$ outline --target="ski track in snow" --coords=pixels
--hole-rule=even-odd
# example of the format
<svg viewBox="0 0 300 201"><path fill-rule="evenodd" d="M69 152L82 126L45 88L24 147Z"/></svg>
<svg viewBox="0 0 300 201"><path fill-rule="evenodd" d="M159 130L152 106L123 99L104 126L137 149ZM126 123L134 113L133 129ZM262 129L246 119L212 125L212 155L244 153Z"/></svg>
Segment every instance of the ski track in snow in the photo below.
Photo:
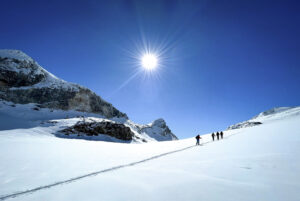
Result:
<svg viewBox="0 0 300 201"><path fill-rule="evenodd" d="M100 174L120 169L140 164L149 161L156 159L172 154L190 149L194 147L197 147L197 145L193 145L187 147L168 152L156 155L139 161L126 164L113 167L98 171L87 174L61 181L31 189L23 191L21 191L6 195L0 195L0 200L5 200L10 198L14 198L20 196L33 193L37 191L48 189L57 186L66 184L80 180L89 177L96 176ZM200 143L200 147L201 146L205 144L221 141L223 140L221 138L220 140L216 140L214 141L210 140L206 142ZM232 137L232 136L241 133L239 132L235 133L233 133L223 138L226 139Z"/></svg>
<svg viewBox="0 0 300 201"><path fill-rule="evenodd" d="M60 185L66 184L77 181L81 179L82 179L104 173L132 166L162 157L168 155L187 150L188 149L190 149L197 146L193 145L193 146L189 146L184 148L168 152L161 154L135 162L118 166L113 167L98 171L83 175L54 183L27 190L13 193L14 194L2 195L0 198L0 200L5 200L10 198L14 198L18 196L34 193L34 192L50 188ZM210 141L206 142L201 144L201 145L206 144L211 142L213 141Z"/></svg>

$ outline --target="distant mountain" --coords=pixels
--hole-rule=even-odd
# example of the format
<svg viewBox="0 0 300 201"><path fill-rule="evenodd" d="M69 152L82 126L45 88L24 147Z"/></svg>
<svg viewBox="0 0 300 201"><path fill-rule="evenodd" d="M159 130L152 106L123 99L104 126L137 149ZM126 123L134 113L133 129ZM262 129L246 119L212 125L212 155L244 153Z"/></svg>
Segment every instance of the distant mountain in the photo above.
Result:
<svg viewBox="0 0 300 201"><path fill-rule="evenodd" d="M134 133L145 134L151 136L150 138L158 141L165 140L173 140L178 138L170 131L164 120L156 120L154 124L148 125L141 125L135 124L129 120L127 115L119 110L96 94L89 89L73 83L67 82L58 78L43 68L35 61L30 57L21 51L17 50L0 50L0 99L6 102L10 102L14 104L35 104L34 107L43 108L48 108L54 110L73 111L77 111L76 116L81 115L77 112L88 113L91 117L93 113L102 120L109 119L117 124L123 124L135 130L132 135L134 140ZM74 113L69 112L68 115L69 119ZM144 139L144 141L150 141L145 139Z"/></svg>
<svg viewBox="0 0 300 201"><path fill-rule="evenodd" d="M277 118L281 118L286 116L290 116L288 115L296 113L299 111L300 107L277 107L266 111L262 112L256 116L251 119L254 120L258 120L265 121L271 118L272 119Z"/></svg>
<svg viewBox="0 0 300 201"><path fill-rule="evenodd" d="M127 124L137 132L142 134L144 133L151 138L153 138L159 141L163 141L176 140L178 139L172 132L164 120L165 119L159 118L161 119L158 119L149 124L143 125L136 124L132 122L128 121L127 120Z"/></svg>
<svg viewBox="0 0 300 201"><path fill-rule="evenodd" d="M300 107L276 107L278 108L273 108L269 110L262 112L257 115L249 120L232 125L227 128L227 130L237 129L255 126L265 123L271 120L277 120L291 116L298 115L300 114Z"/></svg>

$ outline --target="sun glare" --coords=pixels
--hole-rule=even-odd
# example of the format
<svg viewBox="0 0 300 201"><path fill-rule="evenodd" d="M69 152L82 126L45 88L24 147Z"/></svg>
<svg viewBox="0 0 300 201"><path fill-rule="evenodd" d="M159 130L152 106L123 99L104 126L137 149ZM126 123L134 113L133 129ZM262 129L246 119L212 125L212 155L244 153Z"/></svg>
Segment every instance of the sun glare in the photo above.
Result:
<svg viewBox="0 0 300 201"><path fill-rule="evenodd" d="M152 54L146 54L142 57L141 61L143 68L145 68L147 70L152 70L156 68L157 66L158 60L156 56Z"/></svg>

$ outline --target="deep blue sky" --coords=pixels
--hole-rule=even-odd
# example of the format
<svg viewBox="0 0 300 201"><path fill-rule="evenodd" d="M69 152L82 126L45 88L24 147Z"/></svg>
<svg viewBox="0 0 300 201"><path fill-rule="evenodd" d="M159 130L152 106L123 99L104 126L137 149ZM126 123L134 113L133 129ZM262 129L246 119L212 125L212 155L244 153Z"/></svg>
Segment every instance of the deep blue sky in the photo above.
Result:
<svg viewBox="0 0 300 201"><path fill-rule="evenodd" d="M124 1L90 1L86 0L78 1L27 1L3 0L1 4L0 49L20 49L32 57L42 66L57 76L65 80L78 83L91 89L125 113L136 123L148 123L159 117L164 118L172 131L181 138L191 137L198 133L206 133L224 129L230 125L250 118L260 112L274 107L299 105L300 101L300 1L266 1L260 0L212 1L178 1L174 0L160 1ZM146 76L140 73L120 89L118 88L135 73L138 61L134 58L142 53L138 50L144 49L145 40L152 49L165 50L160 61L161 67L151 75Z"/></svg>

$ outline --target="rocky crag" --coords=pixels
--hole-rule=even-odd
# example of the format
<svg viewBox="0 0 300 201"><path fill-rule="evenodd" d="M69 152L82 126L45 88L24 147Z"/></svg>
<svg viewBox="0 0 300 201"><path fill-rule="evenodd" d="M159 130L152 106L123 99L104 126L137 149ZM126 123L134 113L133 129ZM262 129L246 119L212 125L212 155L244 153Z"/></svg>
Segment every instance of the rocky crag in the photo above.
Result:
<svg viewBox="0 0 300 201"><path fill-rule="evenodd" d="M87 88L61 80L45 70L40 65L27 55L20 51L14 50L0 50L0 99L20 104L37 103L42 107L66 110L75 110L100 114L107 118L118 117L123 117L128 118L126 114L121 112Z"/></svg>

